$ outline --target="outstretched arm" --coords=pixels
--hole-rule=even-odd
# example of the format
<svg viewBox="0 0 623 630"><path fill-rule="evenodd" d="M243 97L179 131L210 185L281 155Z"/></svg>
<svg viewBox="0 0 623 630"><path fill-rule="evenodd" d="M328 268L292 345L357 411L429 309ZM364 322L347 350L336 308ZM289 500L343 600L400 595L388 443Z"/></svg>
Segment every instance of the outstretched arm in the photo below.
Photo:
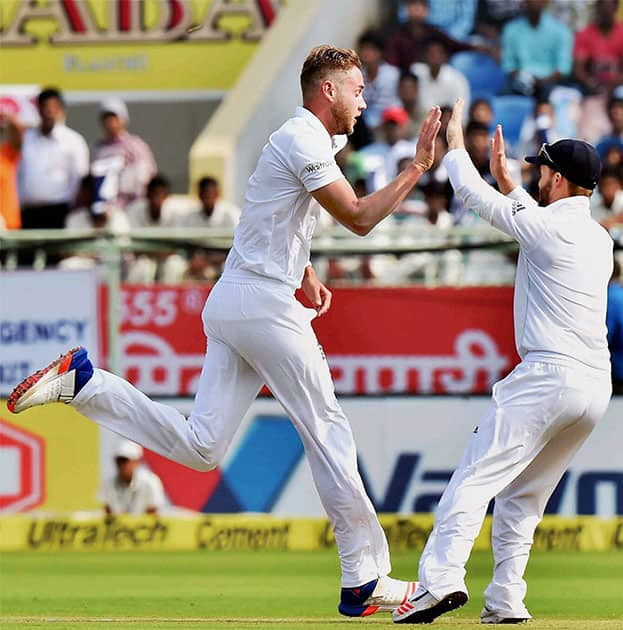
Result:
<svg viewBox="0 0 623 630"><path fill-rule="evenodd" d="M500 183L501 193L495 190L481 178L464 147L462 124L463 102L460 98L455 105L447 130L447 138L449 151L444 160L453 188L464 204L494 226L512 237L523 245L528 246L536 240L542 231L543 213L539 211L537 204L529 195L514 183L508 172L501 126L499 124L492 144L491 165L492 173Z"/></svg>
<svg viewBox="0 0 623 630"><path fill-rule="evenodd" d="M416 154L409 167L383 188L362 198L357 198L351 186L346 179L338 180L311 192L315 199L340 223L358 235L366 235L381 221L397 208L420 178L422 174L432 166L434 158L434 150L435 140L440 128L440 120L441 112L439 107L433 107L424 122L417 143Z"/></svg>

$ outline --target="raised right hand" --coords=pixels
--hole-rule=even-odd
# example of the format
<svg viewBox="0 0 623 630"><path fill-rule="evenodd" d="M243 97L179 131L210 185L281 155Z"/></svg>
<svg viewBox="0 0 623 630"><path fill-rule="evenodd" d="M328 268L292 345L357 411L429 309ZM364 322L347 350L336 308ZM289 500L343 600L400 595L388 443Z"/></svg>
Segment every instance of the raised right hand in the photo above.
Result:
<svg viewBox="0 0 623 630"><path fill-rule="evenodd" d="M440 128L441 109L437 106L431 109L424 122L418 138L414 160L414 164L423 171L430 169L434 161L434 157L435 141Z"/></svg>

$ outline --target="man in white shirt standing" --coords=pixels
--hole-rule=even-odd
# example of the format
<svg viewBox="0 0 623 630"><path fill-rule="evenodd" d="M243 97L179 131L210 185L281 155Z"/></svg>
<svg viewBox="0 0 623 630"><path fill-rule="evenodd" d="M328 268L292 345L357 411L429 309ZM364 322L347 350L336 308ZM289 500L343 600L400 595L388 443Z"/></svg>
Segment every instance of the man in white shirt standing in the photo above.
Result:
<svg viewBox="0 0 623 630"><path fill-rule="evenodd" d="M464 148L462 125L463 101L457 101L447 131L449 151L443 160L457 195L482 218L518 241L520 248L514 296L515 340L521 362L508 376L493 386L492 404L480 422L438 506L433 529L419 562L419 588L393 615L397 623L429 623L438 616L466 603L465 566L491 500L495 498L492 534L495 573L485 592L485 607L480 614L482 623L499 624L522 623L531 617L525 605L526 584L523 578L535 531L551 495L572 458L606 410L611 396L610 365L605 324L608 282L613 269L613 242L607 232L590 217L589 198L599 178L601 164L595 148L585 142L568 139L543 145L537 156L525 159L540 166L539 204L509 177L501 126L497 127L492 146L491 169L501 192L494 191L479 175Z"/></svg>
<svg viewBox="0 0 623 630"><path fill-rule="evenodd" d="M463 99L469 108L470 92L469 83L463 74L448 63L448 52L444 43L438 40L432 39L425 47L424 62L417 62L411 65L410 71L418 78L420 115L424 115L427 110L433 105L452 106L458 98Z"/></svg>
<svg viewBox="0 0 623 630"><path fill-rule="evenodd" d="M165 504L165 498L162 483L159 477L142 465L143 450L141 446L129 440L121 440L115 449L114 456L117 472L115 476L104 483L101 493L101 499L107 514L157 514Z"/></svg>
<svg viewBox="0 0 623 630"><path fill-rule="evenodd" d="M85 139L78 133L65 125L65 106L61 93L53 88L46 88L38 95L38 109L41 121L39 127L28 129L24 135L21 160L18 173L18 186L22 217L22 229L63 229L67 215L73 206L80 181L89 171L89 151Z"/></svg>
<svg viewBox="0 0 623 630"><path fill-rule="evenodd" d="M397 208L422 175L434 162L434 141L440 127L440 108L433 108L422 127L413 162L385 188L359 199L335 162L334 155L344 144L366 106L363 96L364 82L359 58L353 50L321 46L310 51L301 71L303 106L270 137L249 180L244 206L222 277L213 288L203 310L203 322L209 343L192 412L188 420L174 408L155 403L119 377L92 367L83 348L72 351L16 387L7 404L16 413L37 404L58 401L72 402L75 408L98 423L186 466L206 471L218 466L242 419L265 383L293 421L305 448L316 487L333 526L342 569L341 614L361 617L395 609L415 588L415 584L387 577L391 569L387 541L358 473L355 444L349 424L335 396L329 368L310 322L328 311L332 294L318 279L310 263L311 237L323 206L338 222L362 236ZM293 295L300 286L314 308L305 308Z"/></svg>

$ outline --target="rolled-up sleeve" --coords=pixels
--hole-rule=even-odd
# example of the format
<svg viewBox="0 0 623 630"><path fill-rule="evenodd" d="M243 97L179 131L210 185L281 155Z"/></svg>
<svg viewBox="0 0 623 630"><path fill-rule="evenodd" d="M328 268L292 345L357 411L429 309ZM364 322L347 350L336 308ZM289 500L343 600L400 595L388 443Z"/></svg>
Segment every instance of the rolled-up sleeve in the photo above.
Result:
<svg viewBox="0 0 623 630"><path fill-rule="evenodd" d="M455 192L466 206L492 225L513 238L526 248L530 248L542 236L544 229L544 221L543 210L531 196L520 187L515 188L508 197L497 191L483 180L474 166L466 150L458 149L448 152L443 160Z"/></svg>

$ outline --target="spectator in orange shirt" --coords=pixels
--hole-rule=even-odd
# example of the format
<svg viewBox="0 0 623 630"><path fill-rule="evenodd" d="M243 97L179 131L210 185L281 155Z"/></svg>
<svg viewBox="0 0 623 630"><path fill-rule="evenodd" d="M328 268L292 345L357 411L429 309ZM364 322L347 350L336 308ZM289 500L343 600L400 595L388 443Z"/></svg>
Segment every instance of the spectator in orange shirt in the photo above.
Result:
<svg viewBox="0 0 623 630"><path fill-rule="evenodd" d="M19 162L23 135L23 129L16 119L14 115L7 112L0 111L0 127L3 131L4 138L0 145L0 228L11 229L19 229L21 225L21 217L17 189L17 167Z"/></svg>

